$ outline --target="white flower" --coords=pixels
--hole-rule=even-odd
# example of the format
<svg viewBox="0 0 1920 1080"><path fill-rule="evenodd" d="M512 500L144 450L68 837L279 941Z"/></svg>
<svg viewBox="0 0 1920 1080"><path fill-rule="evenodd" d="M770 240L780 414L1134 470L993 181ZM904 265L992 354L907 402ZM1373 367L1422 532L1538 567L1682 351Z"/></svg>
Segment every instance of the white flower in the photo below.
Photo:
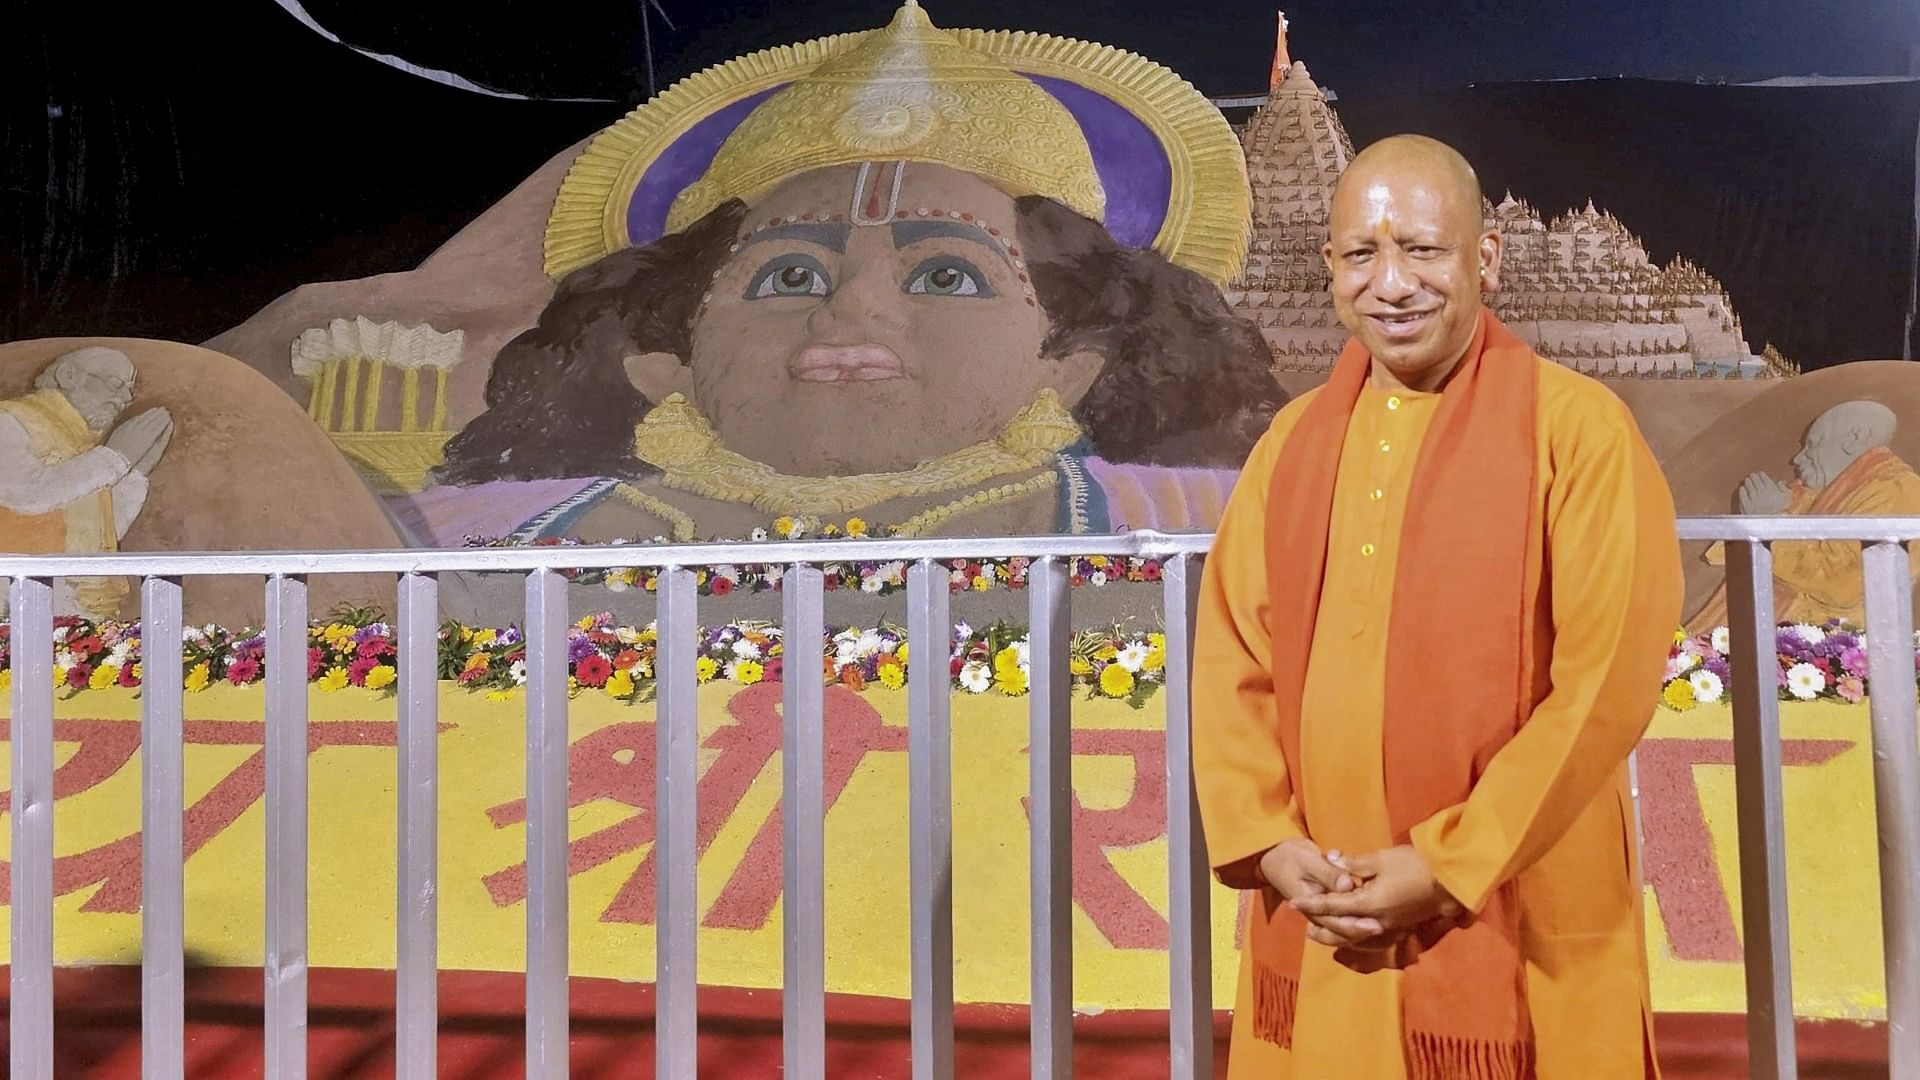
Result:
<svg viewBox="0 0 1920 1080"><path fill-rule="evenodd" d="M769 534L765 528L755 527L750 534L751 539L756 542L765 541L769 538Z"/></svg>
<svg viewBox="0 0 1920 1080"><path fill-rule="evenodd" d="M1013 643L1019 668L1024 672L1030 671L1030 640L1025 637Z"/></svg>
<svg viewBox="0 0 1920 1080"><path fill-rule="evenodd" d="M954 633L956 640L963 640L971 638L973 630L969 623L961 621L955 624Z"/></svg>
<svg viewBox="0 0 1920 1080"><path fill-rule="evenodd" d="M1116 661L1123 669L1130 673L1139 673L1150 653L1150 648L1144 643L1136 641L1119 650Z"/></svg>
<svg viewBox="0 0 1920 1080"><path fill-rule="evenodd" d="M1720 677L1711 671L1703 668L1692 673L1688 680L1692 687L1696 702L1703 704L1714 704L1720 700L1724 692L1724 684Z"/></svg>
<svg viewBox="0 0 1920 1080"><path fill-rule="evenodd" d="M753 660L760 658L761 653L760 647L752 641L744 637L732 643L732 652L738 659Z"/></svg>
<svg viewBox="0 0 1920 1080"><path fill-rule="evenodd" d="M874 655L881 651L885 644L885 638L876 630L870 629L861 632L857 640L857 645L862 658Z"/></svg>
<svg viewBox="0 0 1920 1080"><path fill-rule="evenodd" d="M606 576L603 583L606 589L617 593L628 591L630 585L625 575L614 571Z"/></svg>
<svg viewBox="0 0 1920 1080"><path fill-rule="evenodd" d="M1819 645L1825 640L1826 634L1822 629L1805 623L1793 624L1792 630L1801 640L1810 645Z"/></svg>
<svg viewBox="0 0 1920 1080"><path fill-rule="evenodd" d="M882 591L886 584L885 579L877 571L861 580L861 592L876 594Z"/></svg>
<svg viewBox="0 0 1920 1080"><path fill-rule="evenodd" d="M624 644L630 645L637 644L641 638L640 632L632 627L622 626L615 628L614 633L617 640Z"/></svg>
<svg viewBox="0 0 1920 1080"><path fill-rule="evenodd" d="M777 585L783 580L784 568L778 565L766 567L763 571L763 580L770 585Z"/></svg>
<svg viewBox="0 0 1920 1080"><path fill-rule="evenodd" d="M1108 579L1107 575L1104 570L1096 570L1089 578L1090 584L1094 586L1102 586L1106 584Z"/></svg>
<svg viewBox="0 0 1920 1080"><path fill-rule="evenodd" d="M134 646L134 642L125 638L112 648L107 662L116 667L123 667Z"/></svg>
<svg viewBox="0 0 1920 1080"><path fill-rule="evenodd" d="M1798 663L1787 671L1787 683L1790 694L1800 700L1812 700L1826 689L1826 677L1820 669L1809 663Z"/></svg>
<svg viewBox="0 0 1920 1080"><path fill-rule="evenodd" d="M985 692L992 686L993 676L987 665L976 661L966 664L960 672L959 680L963 688L974 694L980 694Z"/></svg>
<svg viewBox="0 0 1920 1080"><path fill-rule="evenodd" d="M722 670L723 678L728 681L736 681L738 666L738 662L728 662Z"/></svg>
<svg viewBox="0 0 1920 1080"><path fill-rule="evenodd" d="M712 568L712 578L722 578L735 583L739 582L740 573L738 567L728 564L722 564Z"/></svg>
<svg viewBox="0 0 1920 1080"><path fill-rule="evenodd" d="M509 672L512 682L517 686L525 684L527 680L525 660L516 660L510 665Z"/></svg>
<svg viewBox="0 0 1920 1080"><path fill-rule="evenodd" d="M1730 652L1730 631L1728 627L1722 626L1714 629L1711 634L1710 643L1711 647L1715 653L1724 656Z"/></svg>
<svg viewBox="0 0 1920 1080"><path fill-rule="evenodd" d="M61 626L55 628L53 639L55 643L62 643L68 640L72 628L68 626ZM193 630L188 628L189 636ZM1917 638L1920 638L1920 633L1917 633Z"/></svg>
<svg viewBox="0 0 1920 1080"><path fill-rule="evenodd" d="M56 650L54 658L55 666L62 668L70 668L79 662L79 658L69 650L63 648Z"/></svg>
<svg viewBox="0 0 1920 1080"><path fill-rule="evenodd" d="M1698 657L1682 652L1670 657L1668 662L1664 681L1671 681L1684 675L1693 669L1700 662Z"/></svg>

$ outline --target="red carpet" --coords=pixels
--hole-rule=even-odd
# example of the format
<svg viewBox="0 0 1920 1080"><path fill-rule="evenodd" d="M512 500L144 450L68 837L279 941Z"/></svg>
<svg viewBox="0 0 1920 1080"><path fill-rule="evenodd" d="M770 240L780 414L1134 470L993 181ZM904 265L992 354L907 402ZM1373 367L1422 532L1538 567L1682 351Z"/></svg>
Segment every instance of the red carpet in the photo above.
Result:
<svg viewBox="0 0 1920 1080"><path fill-rule="evenodd" d="M139 982L136 968L64 969L56 979L56 1073L62 1078L139 1076ZM310 1075L317 1080L392 1076L391 972L315 970L310 983ZM472 1080L523 1076L519 976L499 973L442 972L440 1075ZM260 976L257 970L224 968L189 971L187 1075L198 1079L260 1075ZM584 1079L652 1076L651 986L577 977L571 982L573 1076ZM712 988L701 991L701 1074L723 1080L777 1076L780 1068L780 999L775 992ZM900 1001L838 996L829 1000L829 1068L833 1080L875 1080L908 1076L907 1005ZM1105 1080L1164 1078L1167 1074L1164 1014L1133 1012L1079 1018L1076 1028L1076 1072ZM1670 1014L1657 1018L1661 1057L1668 1080L1735 1080L1746 1076L1743 1018L1737 1016ZM1012 1007L961 1007L957 1020L956 1073L971 1080L1026 1077L1028 1064L1023 1011ZM1809 1080L1860 1080L1887 1076L1885 1026L1809 1021L1800 1026L1801 1075ZM1216 1025L1220 1075L1224 1075L1226 1017Z"/></svg>

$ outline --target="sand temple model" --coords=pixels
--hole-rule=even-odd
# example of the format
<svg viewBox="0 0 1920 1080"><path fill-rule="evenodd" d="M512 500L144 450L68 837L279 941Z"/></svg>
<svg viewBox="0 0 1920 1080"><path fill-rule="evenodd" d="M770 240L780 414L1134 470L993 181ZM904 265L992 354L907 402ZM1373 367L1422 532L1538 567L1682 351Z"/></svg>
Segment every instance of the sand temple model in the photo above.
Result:
<svg viewBox="0 0 1920 1080"><path fill-rule="evenodd" d="M1502 291L1490 299L1495 313L1546 358L1601 377L1768 377L1791 373L1791 366L1778 358L1753 355L1726 292L1717 281L1682 257L1663 268L1652 263L1641 241L1613 216L1589 205L1549 221L1512 195L1486 207L1488 222L1505 236ZM1334 313L1322 252L1333 185L1353 154L1352 142L1305 64L1291 59L1282 16L1269 97L1241 130L1252 190L1254 231L1247 266L1228 294L1234 308L1259 324L1279 372L1328 372L1346 336Z"/></svg>

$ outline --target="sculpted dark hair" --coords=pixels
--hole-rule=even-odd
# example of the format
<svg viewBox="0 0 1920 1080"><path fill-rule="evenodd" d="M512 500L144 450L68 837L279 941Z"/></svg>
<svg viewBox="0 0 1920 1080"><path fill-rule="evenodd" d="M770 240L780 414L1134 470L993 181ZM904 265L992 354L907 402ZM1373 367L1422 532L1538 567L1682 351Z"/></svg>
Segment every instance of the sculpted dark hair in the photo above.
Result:
<svg viewBox="0 0 1920 1080"><path fill-rule="evenodd" d="M1218 289L1204 278L1150 253L1123 249L1100 225L1049 199L1027 196L1017 201L1018 232L1039 303L1052 324L1041 354L1053 359L1086 349L1106 357L1101 375L1073 412L1099 455L1115 462L1238 467L1286 397L1268 371L1269 350L1254 324L1232 313ZM494 480L600 476L640 477L653 471L632 455L632 429L653 405L632 386L623 369L624 356L652 352L690 356L693 318L713 273L723 264L747 209L737 200L723 204L686 230L646 246L619 251L565 277L536 325L506 345L493 364L485 397L488 408L449 442L436 482L468 484Z"/></svg>

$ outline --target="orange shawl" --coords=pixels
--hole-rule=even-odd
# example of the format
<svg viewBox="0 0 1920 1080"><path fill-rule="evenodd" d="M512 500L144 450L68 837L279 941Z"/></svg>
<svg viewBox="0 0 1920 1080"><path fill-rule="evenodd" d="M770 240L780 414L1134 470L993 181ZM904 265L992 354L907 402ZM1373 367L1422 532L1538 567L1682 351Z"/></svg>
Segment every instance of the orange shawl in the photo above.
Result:
<svg viewBox="0 0 1920 1080"><path fill-rule="evenodd" d="M1538 360L1530 349L1483 309L1473 341L1447 385L1415 465L1389 625L1383 742L1385 788L1395 843L1406 843L1411 827L1467 797L1488 760L1511 738L1537 703L1525 690L1531 641L1522 580L1534 494ZM1366 349L1350 340L1328 381L1284 443L1272 476L1266 527L1271 604L1272 674L1280 740L1294 792L1303 792L1300 707L1324 574L1334 490L1345 432L1372 363ZM1404 1046L1412 1078L1507 1080L1532 1076L1531 1031L1524 998L1516 905L1509 884L1462 926L1442 934L1405 969L1402 987ZM1255 967L1255 1031L1266 1041L1290 1047L1305 938L1306 920L1288 906L1257 905L1248 945Z"/></svg>

